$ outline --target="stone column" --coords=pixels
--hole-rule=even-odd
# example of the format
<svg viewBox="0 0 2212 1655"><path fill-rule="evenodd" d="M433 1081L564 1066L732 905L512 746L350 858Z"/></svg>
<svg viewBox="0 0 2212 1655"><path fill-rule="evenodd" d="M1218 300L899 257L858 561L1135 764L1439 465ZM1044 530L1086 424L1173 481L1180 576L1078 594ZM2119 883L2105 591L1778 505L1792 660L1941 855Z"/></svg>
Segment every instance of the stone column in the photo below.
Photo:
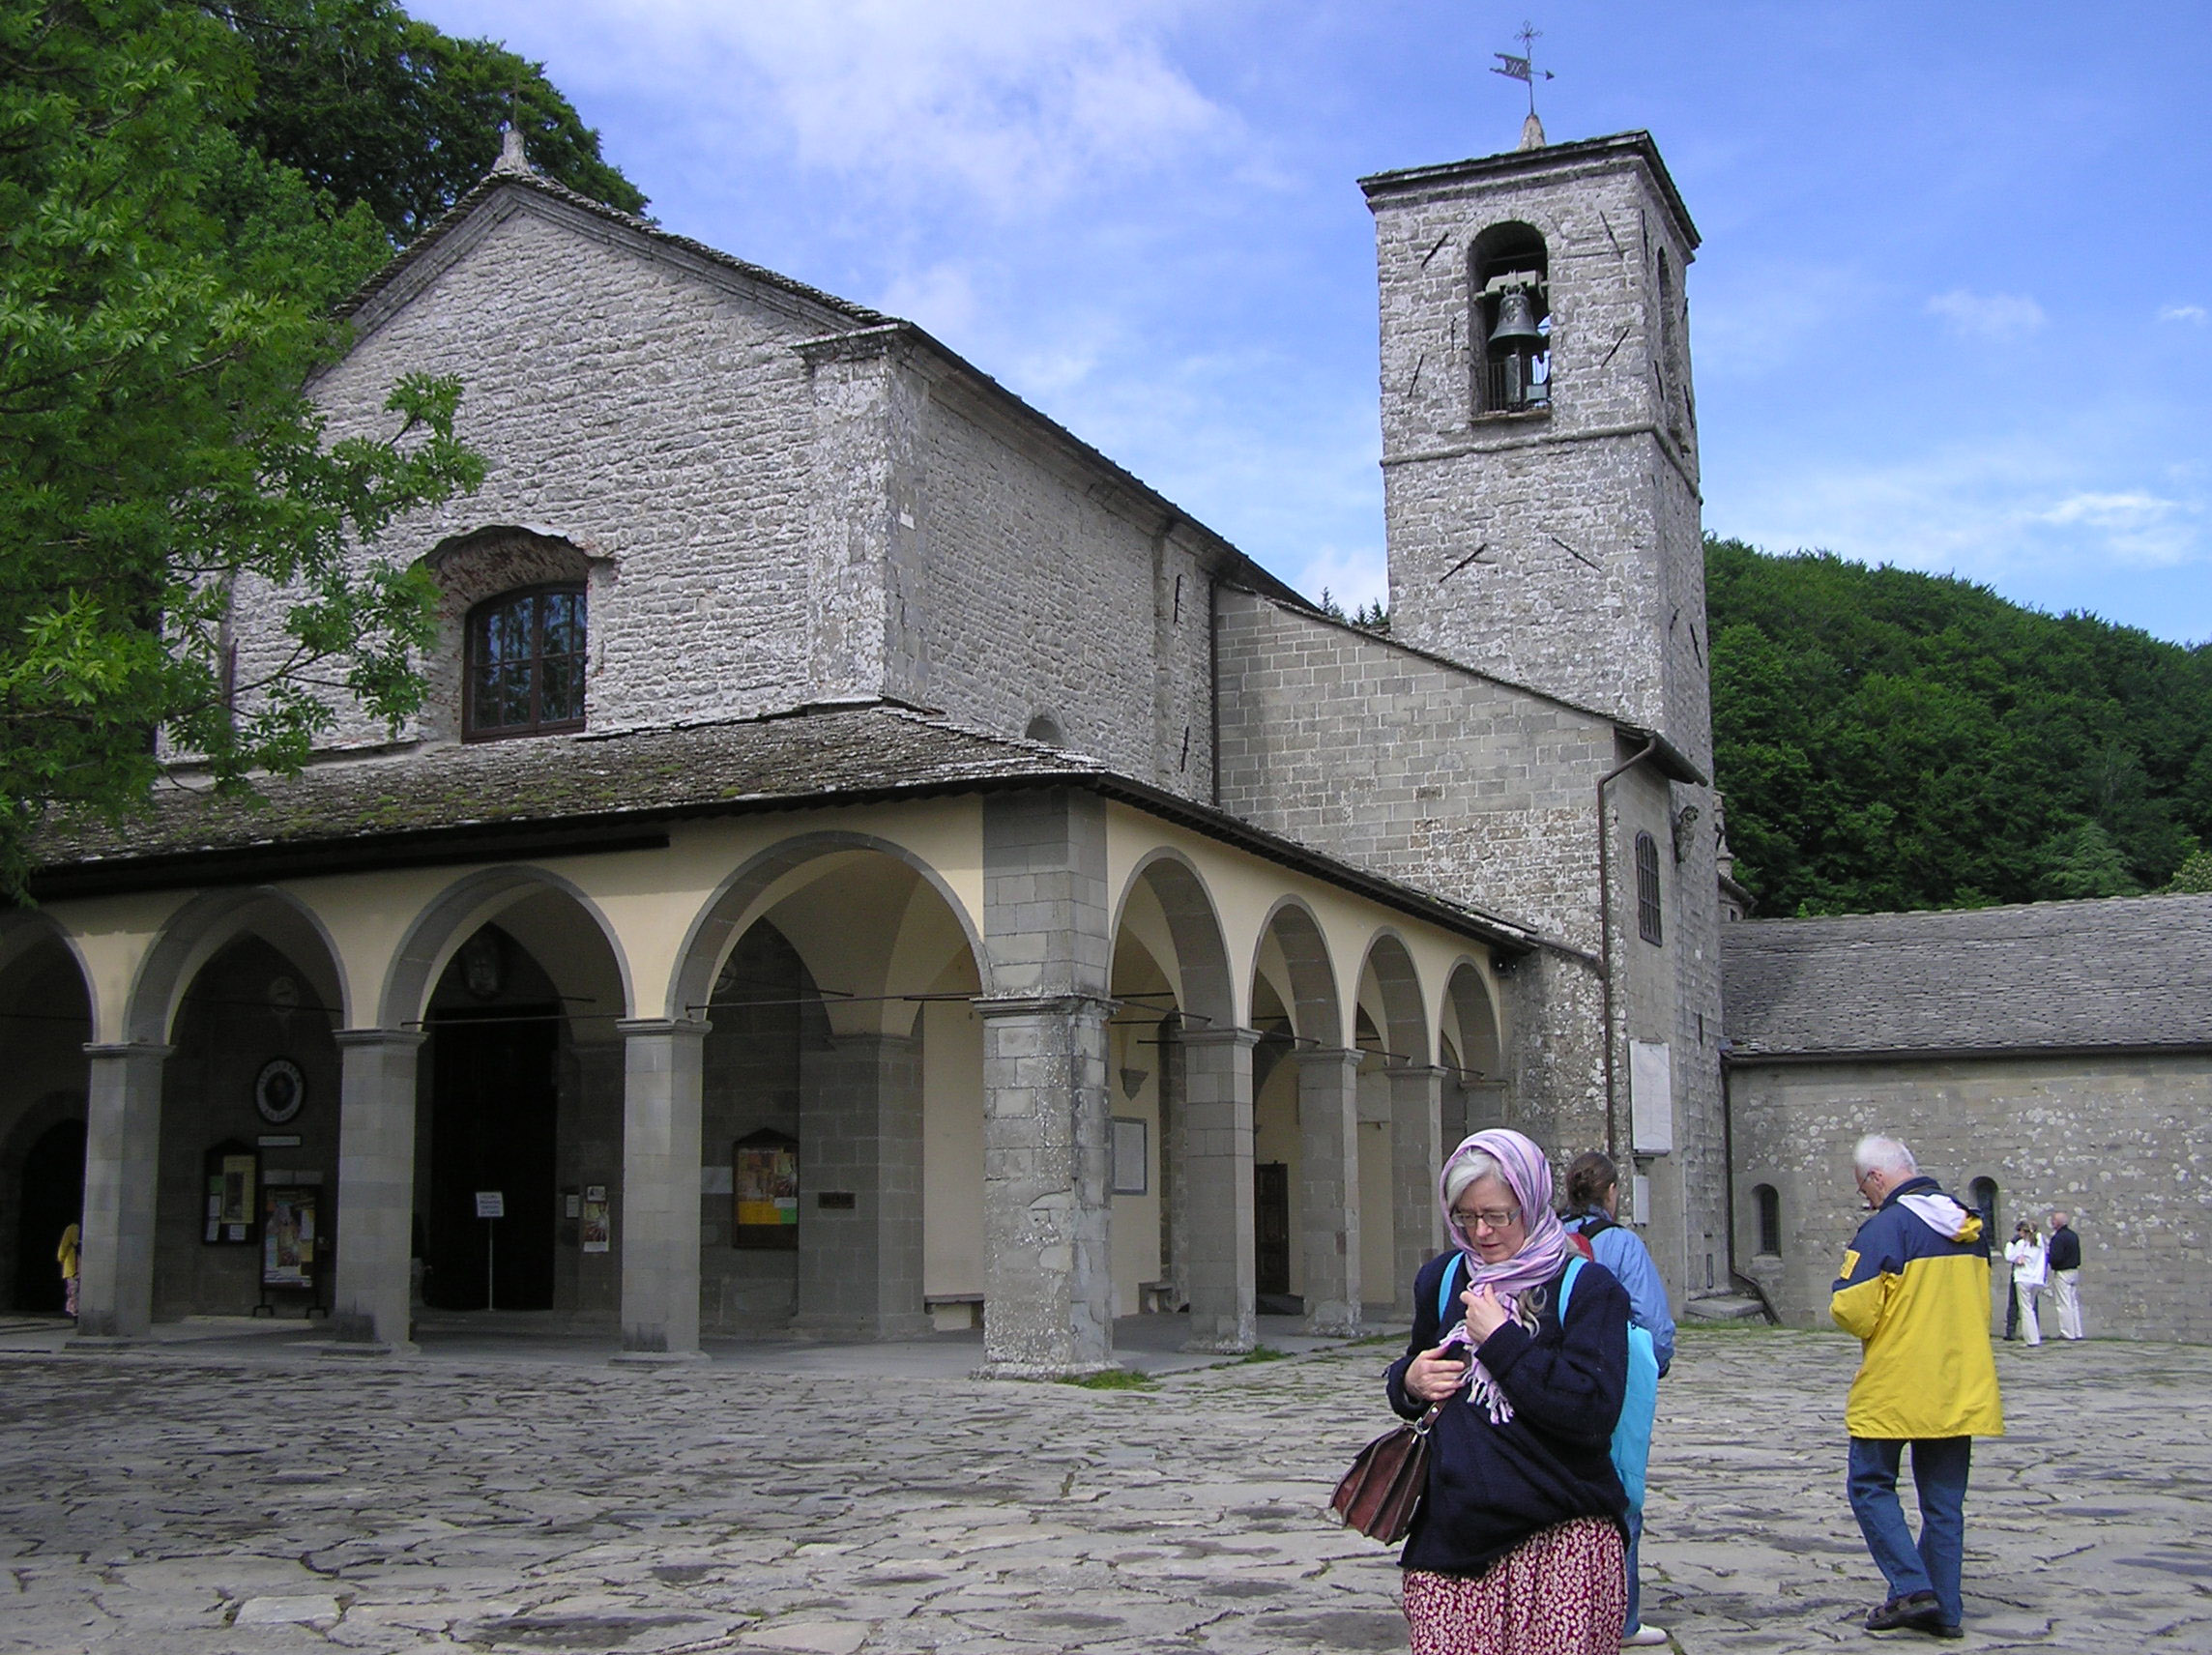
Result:
<svg viewBox="0 0 2212 1655"><path fill-rule="evenodd" d="M1184 1033L1186 1184L1190 1200L1187 1223L1191 1328L1185 1350L1240 1354L1256 1346L1256 1265L1253 1154L1252 1050L1260 1035L1254 1030L1186 1030Z"/></svg>
<svg viewBox="0 0 2212 1655"><path fill-rule="evenodd" d="M1355 1337L1361 1332L1360 1216L1358 1200L1357 1079L1362 1054L1351 1049L1302 1049L1297 1053L1300 1150L1300 1223L1307 1331L1315 1335Z"/></svg>
<svg viewBox="0 0 2212 1655"><path fill-rule="evenodd" d="M698 1343L700 1281L700 1182L702 1118L702 1043L711 1027L704 1021L634 1020L615 1025L625 1039L623 1203L617 1219L622 1228L622 1362L704 1361Z"/></svg>
<svg viewBox="0 0 2212 1655"><path fill-rule="evenodd" d="M1444 1246L1442 1221L1437 1199L1437 1181L1441 1170L1441 1069L1425 1065L1409 1065L1386 1070L1391 1101L1393 1277L1392 1301L1395 1315L1411 1318L1412 1283L1418 1268Z"/></svg>
<svg viewBox="0 0 2212 1655"><path fill-rule="evenodd" d="M418 1056L426 1036L419 1031L364 1029L339 1031L335 1037L340 1050L339 1151L336 1191L336 1285L331 1326L335 1352L348 1354L410 1353L410 1276L416 1145Z"/></svg>
<svg viewBox="0 0 2212 1655"><path fill-rule="evenodd" d="M800 1174L796 1331L821 1337L886 1340L921 1337L932 1329L922 1302L922 1046L917 1038L876 1033L837 1035L826 1050L808 1049L801 1055Z"/></svg>
<svg viewBox="0 0 2212 1655"><path fill-rule="evenodd" d="M160 1044L87 1044L89 1062L86 1171L83 1202L80 1304L76 1339L114 1342L141 1340L150 1334L157 1204L162 1063L173 1048Z"/></svg>
<svg viewBox="0 0 2212 1655"><path fill-rule="evenodd" d="M989 962L984 995L975 1002L984 1027L985 1376L1054 1379L1100 1371L1112 1361L1107 1031L1112 941L1106 886L1106 809L1099 797L1068 787L986 796L983 806L984 940Z"/></svg>
<svg viewBox="0 0 2212 1655"><path fill-rule="evenodd" d="M1160 1022L1161 1060L1159 1079L1162 1278L1170 1284L1170 1312L1187 1303L1189 1283L1187 1216L1189 1205L1184 1103L1187 1066L1181 1038L1184 1027L1179 1015L1171 1014Z"/></svg>
<svg viewBox="0 0 2212 1655"><path fill-rule="evenodd" d="M1112 1315L1106 1028L1113 1008L1103 998L1071 997L979 1000L975 1005L984 1022L985 1375L996 1377L1063 1377L1100 1371L1112 1364Z"/></svg>

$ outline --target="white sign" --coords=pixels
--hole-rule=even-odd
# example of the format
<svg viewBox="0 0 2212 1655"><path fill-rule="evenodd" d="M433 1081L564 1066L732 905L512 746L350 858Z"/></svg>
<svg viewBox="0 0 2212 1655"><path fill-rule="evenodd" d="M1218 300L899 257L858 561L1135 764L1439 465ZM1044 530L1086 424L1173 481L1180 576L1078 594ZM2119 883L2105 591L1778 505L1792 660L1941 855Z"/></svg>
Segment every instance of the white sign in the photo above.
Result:
<svg viewBox="0 0 2212 1655"><path fill-rule="evenodd" d="M1640 1155L1671 1153L1673 1147L1673 1114L1670 1048L1665 1042L1630 1041L1630 1081L1633 1151Z"/></svg>
<svg viewBox="0 0 2212 1655"><path fill-rule="evenodd" d="M475 1195L476 1214L480 1219L504 1219L504 1191L476 1191Z"/></svg>

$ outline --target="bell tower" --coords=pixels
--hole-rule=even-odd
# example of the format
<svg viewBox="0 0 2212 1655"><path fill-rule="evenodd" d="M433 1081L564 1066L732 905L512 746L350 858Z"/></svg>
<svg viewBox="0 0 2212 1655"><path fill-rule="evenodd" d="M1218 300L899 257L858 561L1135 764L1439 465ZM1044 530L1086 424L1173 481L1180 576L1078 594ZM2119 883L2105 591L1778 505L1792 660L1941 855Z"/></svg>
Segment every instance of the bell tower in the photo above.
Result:
<svg viewBox="0 0 2212 1655"><path fill-rule="evenodd" d="M1710 741L1697 446L1682 278L1700 239L1649 134L1635 132L1378 175L1361 181L1377 225L1381 315L1382 407L1392 636L1461 662L1658 732L1709 774Z"/></svg>

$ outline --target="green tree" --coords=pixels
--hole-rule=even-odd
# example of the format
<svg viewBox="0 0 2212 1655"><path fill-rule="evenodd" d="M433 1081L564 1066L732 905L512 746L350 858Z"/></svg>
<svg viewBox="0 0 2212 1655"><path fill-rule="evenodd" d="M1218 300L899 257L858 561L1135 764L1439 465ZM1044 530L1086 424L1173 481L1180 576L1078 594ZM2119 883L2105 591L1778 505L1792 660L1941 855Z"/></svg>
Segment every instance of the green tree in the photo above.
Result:
<svg viewBox="0 0 2212 1655"><path fill-rule="evenodd" d="M458 385L411 377L393 392L391 434L329 442L303 386L344 343L328 306L387 256L389 241L365 205L342 208L236 135L253 90L251 66L235 31L200 8L156 0L0 0L0 890L21 894L29 832L52 810L120 817L143 802L159 774L154 732L205 758L212 786L240 792L252 771L296 769L340 693L393 720L417 707L422 687L409 652L426 641L432 594L425 577L358 554L401 513L476 486L482 466L451 434ZM242 580L289 589L289 656L248 683L228 683L225 623L231 591Z"/></svg>
<svg viewBox="0 0 2212 1655"><path fill-rule="evenodd" d="M364 204L397 246L416 236L483 177L499 154L501 124L509 122L524 133L534 166L559 183L627 213L643 213L648 198L601 156L599 138L537 65L489 41L452 38L408 15L392 0L201 0L203 8L234 29L252 65L258 92L232 116L232 128L264 158L296 171L342 205Z"/></svg>
<svg viewBox="0 0 2212 1655"><path fill-rule="evenodd" d="M2212 645L2186 649L2082 615L2039 615L1965 581L1855 565L1823 553L1772 558L1737 541L1708 538L1706 559L1716 763L1740 875L1769 914L1816 914L1957 906L2131 892L2163 885L2199 839L2212 836Z"/></svg>

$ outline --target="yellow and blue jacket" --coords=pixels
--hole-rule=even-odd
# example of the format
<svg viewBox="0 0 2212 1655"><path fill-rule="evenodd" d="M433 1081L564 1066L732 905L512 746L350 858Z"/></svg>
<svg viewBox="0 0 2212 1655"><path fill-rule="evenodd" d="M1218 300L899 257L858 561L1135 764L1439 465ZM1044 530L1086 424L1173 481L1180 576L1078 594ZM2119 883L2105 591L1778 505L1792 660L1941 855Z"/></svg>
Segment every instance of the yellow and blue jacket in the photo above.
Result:
<svg viewBox="0 0 2212 1655"><path fill-rule="evenodd" d="M1863 1341L1862 1364L1849 1392L1846 1422L1851 1436L1876 1438L1921 1438L2003 1435L2002 1411L1991 1341L1989 1247L1978 1215L1944 1195L1930 1177L1916 1177L1899 1186L1859 1229L1843 1260L1842 1273L1832 1289L1831 1315L1837 1324Z"/></svg>

